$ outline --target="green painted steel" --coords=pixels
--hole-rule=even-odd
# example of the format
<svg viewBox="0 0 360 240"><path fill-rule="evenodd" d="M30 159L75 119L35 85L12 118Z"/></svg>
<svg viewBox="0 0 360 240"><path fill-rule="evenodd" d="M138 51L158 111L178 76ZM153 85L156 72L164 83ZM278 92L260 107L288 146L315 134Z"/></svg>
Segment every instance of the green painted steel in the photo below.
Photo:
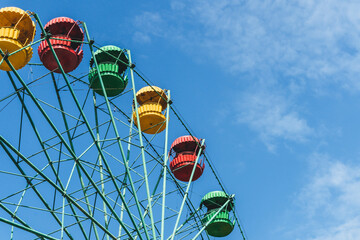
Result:
<svg viewBox="0 0 360 240"><path fill-rule="evenodd" d="M29 95L32 100L45 118L58 137L67 149L74 159L77 159L76 155L72 151L70 147L66 142L56 127L39 103L24 81L22 79L18 73L12 66L8 59L5 60L20 82ZM56 56L55 52L54 52L50 42L49 43L50 49L51 49L67 84L79 110L80 110L81 114L85 121L91 133L92 133L91 129L80 106L63 70L59 61ZM71 198L66 198L70 200L73 205L78 206L87 217L91 218L94 223L98 226L111 237L115 238L110 232L90 215L85 211ZM81 165L80 161L76 161L76 162L84 173L94 189L100 194L100 190L82 165ZM110 209L113 215L116 217L120 224L124 224L122 222L108 201L102 194L99 195L106 204ZM44 31L40 21L35 13L34 16L40 25L42 30ZM133 238L130 233L124 225L123 227L131 239ZM37 171L43 178L48 179L45 174L41 174L41 171ZM61 191L56 184L50 181L53 187L57 188ZM2 141L6 143L6 140L1 137L2 140L0 143L3 147ZM4 57L4 53L0 50L0 54ZM109 167L104 160L105 164L109 171ZM94 140L95 140L95 135L91 134ZM25 159L19 152L18 155ZM12 150L18 152L14 147ZM100 154L102 154L101 150L99 148ZM67 194L61 193L65 196ZM37 168L33 168L37 170ZM45 32L42 33L46 34Z"/></svg>
<svg viewBox="0 0 360 240"><path fill-rule="evenodd" d="M56 240L60 240L59 239L49 236L43 233L41 233L37 231L26 226L22 225L9 221L6 219L0 217L0 222L4 222L8 224L24 230L32 233L36 235L42 239Z"/></svg>
<svg viewBox="0 0 360 240"><path fill-rule="evenodd" d="M215 214L205 223L203 223L203 227L201 229L192 239L193 240L197 239L197 237L201 235L201 234L212 221L213 220L215 219L218 214L222 211L224 210L227 205L231 200L232 199L227 199L229 200L225 202L220 208L216 210Z"/></svg>
<svg viewBox="0 0 360 240"><path fill-rule="evenodd" d="M49 155L46 150L45 146L41 137L37 129L33 120L32 119L28 109L24 102L24 100L22 96L17 92L17 96L21 103L23 107L32 127L41 146L44 151L46 158L49 163L51 162L51 159ZM41 195L35 188L31 182L27 177L24 177L27 179L28 185L32 186L32 187L42 202L48 210L51 210L51 208L44 198ZM76 218L76 219L83 234L86 239L86 234L84 228L83 228L81 223L77 217ZM10 73L8 71L8 76L14 88L16 90L16 86L14 81ZM54 213L51 213L57 222L57 223L61 225L62 223ZM70 239L73 239L70 233L65 229L65 233L67 234ZM17 167L24 176L26 176L23 171L20 167L16 164ZM75 215L76 217L76 212L74 208L72 206L72 211ZM56 177L57 175L56 171L51 164L49 165L53 168L51 169L56 173ZM62 189L64 189L61 182L58 178L57 180L58 180L60 184Z"/></svg>
<svg viewBox="0 0 360 240"><path fill-rule="evenodd" d="M94 142L96 142L96 138L84 113L69 82L67 76L64 71L60 63L59 59L58 59L49 39L47 39L48 44L52 52L67 85L69 89L76 106L77 107ZM56 127L47 115L43 109L38 103L28 87L26 85L21 78L17 73L15 69L12 69L15 74L17 74L18 78L21 82L24 87L30 95L35 104L43 114L48 122L56 133L59 138L64 144L64 145L71 154L74 160L78 159L73 152L70 147L63 138L60 133ZM102 198L104 202L119 222L124 228L127 233L132 240L133 238L115 211L111 206L108 200L102 195L100 190L92 179L91 177L82 165L80 161L75 161L87 178L96 191L98 192L100 197ZM108 170L112 180L123 202L125 201L122 197L121 193L114 178L112 174L109 166L106 161L103 153L99 145L100 144L95 144L99 151L99 153L102 157L105 165ZM40 20L36 14L34 16L41 28L43 34L46 35L46 34ZM85 23L83 23L84 28L88 38L89 39L87 28ZM132 218L131 214L127 208L130 218ZM105 229L102 225L100 228ZM89 45L92 51L91 45ZM95 63L97 65L96 60Z"/></svg>
<svg viewBox="0 0 360 240"><path fill-rule="evenodd" d="M144 173L144 177L146 188L146 193L148 202L150 218L151 222L151 229L153 234L153 238L156 239L156 235L154 221L152 209L152 200L150 194L149 184L148 179L147 168L146 164L145 157L144 147L141 147L141 152L143 167ZM134 99L135 111L137 118L137 122L140 144L142 146L144 146L143 141L142 133L141 131L139 114L138 110L138 106L136 97L135 84L133 73L133 69L131 67L130 69L131 78L133 89L133 95ZM131 64L131 55L130 50L127 50L129 56L129 60Z"/></svg>
<svg viewBox="0 0 360 240"><path fill-rule="evenodd" d="M160 236L161 240L165 239L164 238L164 233L165 225L164 227L165 221L165 211L166 187L166 183L167 163L169 155L168 154L168 148L167 150L168 144L168 138L169 118L169 107L171 99L171 96L170 91L169 89L167 99L168 97L167 106L166 118L165 137L164 154L163 173L163 187L162 200L162 204L161 227L161 232Z"/></svg>
<svg viewBox="0 0 360 240"><path fill-rule="evenodd" d="M56 183L52 181L39 169L33 164L14 147L0 135L0 144L10 158L13 159L13 158L7 147L24 161L30 167L34 170L41 176L58 191L68 200L76 207L85 215L89 218L98 226L114 239L116 240L117 238L109 232L95 219L84 210L75 200L64 191L59 188L56 184Z"/></svg>
<svg viewBox="0 0 360 240"><path fill-rule="evenodd" d="M104 89L104 84L101 77L99 68L97 60L94 56L93 48L91 44L89 44L90 50L91 51L95 66L97 69L98 75L103 93L105 98L107 108L110 116L111 122L117 138L118 139L117 143L119 147L124 164L130 181L134 196L136 200L139 213L141 212L137 197L136 191L132 181L129 169L127 163L125 155L121 144L119 134L117 128L110 105L105 88ZM105 159L105 157L100 149L99 145L99 152L109 173L119 195L119 196L124 204L124 206L129 215L130 218L141 240L142 238L141 233L137 226L128 206L122 194L110 167ZM122 222L119 217L118 220L129 236L133 239L131 234ZM85 22L83 24L86 34L87 39L90 40L89 34ZM149 235L145 226L143 217L141 220L143 223L147 239L149 239ZM93 135L93 134L89 126L89 129ZM92 137L95 141L95 136ZM114 210L110 208L113 213ZM82 111L83 116L85 116ZM113 214L116 215L118 214Z"/></svg>
<svg viewBox="0 0 360 240"><path fill-rule="evenodd" d="M50 42L51 37L45 32L38 16L33 14L44 37L33 44L46 40L59 67L60 75L49 72L39 77L34 74L34 80L24 80L15 69L7 73L13 88L7 96L0 95L1 108L8 103L17 104L19 115L14 115L17 119L10 123L18 127L16 143L12 143L13 135L8 135L6 131L0 132L0 147L5 154L3 160L11 163L12 170L0 168L0 174L22 179L22 185L16 183L17 189L7 195L0 195L1 222L8 225L10 239L18 239L20 233L26 232L26 236L34 235L33 239L134 239L192 239L210 239L209 229L215 224L223 224L233 218L225 216L224 212L233 209L232 200L228 195L217 197L226 200L226 205L204 215L203 208L196 208L191 198L191 180L186 184L176 180L168 167L168 133L173 123L168 123L172 113L178 118L186 131L190 130L172 107L169 89L167 93L166 130L164 134L155 134L150 137L142 133L136 118L128 114L133 110L138 117L138 108L136 100L131 107L131 101L135 96L135 86L150 85L132 64L130 51L114 46L105 46L100 48L91 40L85 23L81 22L87 40L78 42L87 44L91 52L90 73L82 76L74 76L64 72ZM48 222L47 226L37 225L31 216L41 215L43 220ZM44 83L48 85L45 91L38 91ZM125 91L126 84L130 84L132 89ZM3 60L11 65L0 50ZM219 180L218 189L225 191ZM219 179L213 171L215 179ZM23 215L27 211L32 214ZM128 82L127 73L131 78ZM125 142L127 149L122 147ZM211 200L204 200L205 204Z"/></svg>
<svg viewBox="0 0 360 240"><path fill-rule="evenodd" d="M177 219L175 224L171 238L171 240L173 240L176 235L177 226L178 226L183 209L183 208L188 196L188 194L192 181L195 171L196 167L202 152L204 144L205 144L205 139L202 139L199 152L198 153L195 161L194 166L191 173L184 196L182 201Z"/></svg>
<svg viewBox="0 0 360 240"><path fill-rule="evenodd" d="M57 86L55 78L54 73L51 73L51 74L53 81L54 87L56 91L57 98L60 108L62 116L67 134L69 141L71 147L73 152L75 153L75 148L72 139L70 135L68 123L66 117L64 113L65 112L64 109L61 97L60 96L58 86ZM76 169L78 174L79 174L80 182L83 190L83 194L85 197L86 202L88 206L88 211L91 215L92 214L91 207L88 197L85 191L85 185L84 180L82 176L81 171L78 165L76 165ZM96 227L94 223L93 222L93 227L96 237L97 240L99 239L98 232Z"/></svg>
<svg viewBox="0 0 360 240"><path fill-rule="evenodd" d="M200 204L200 207L204 206L207 207L207 212L200 222L206 227L206 231L210 236L219 237L223 237L229 235L232 231L234 227L234 223L230 220L229 210L230 211L234 208L233 201L233 197L229 195L222 191L214 191L210 192L203 197Z"/></svg>

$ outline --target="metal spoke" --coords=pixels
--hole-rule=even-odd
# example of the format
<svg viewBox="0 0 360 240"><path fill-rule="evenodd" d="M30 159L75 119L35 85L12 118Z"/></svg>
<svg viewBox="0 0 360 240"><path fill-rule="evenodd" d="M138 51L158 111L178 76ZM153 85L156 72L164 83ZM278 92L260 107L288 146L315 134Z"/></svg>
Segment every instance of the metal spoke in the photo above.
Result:
<svg viewBox="0 0 360 240"><path fill-rule="evenodd" d="M4 92L0 98L0 113L10 126L1 130L0 141L3 163L0 167L0 177L7 183L0 196L0 225L4 226L10 239L109 240L127 239L136 240L210 239L208 227L212 220L229 204L233 204L233 195L217 211L208 222L204 222L209 216L194 198L202 194L201 181L194 183L195 173L198 164L202 165L201 155L207 165L206 176L212 178L209 182L214 183L216 188L226 193L224 185L215 170L214 165L203 151L204 140L197 142L199 150L191 163L193 167L180 169L190 175L189 181L181 181L170 163L175 158L171 152L169 141L173 133L172 128L177 127L174 133L181 132L194 136L191 130L172 102L169 89L158 91L133 63L130 50L116 47L121 54L115 54L108 50L116 46L100 46L91 39L86 24L79 21L72 22L71 29L75 26L81 28L83 39L64 39L44 28L38 15L28 11L30 18L36 21L41 33L41 39L36 40L11 52L0 46L0 64L7 64L11 70L3 74L10 81L4 81ZM146 127L142 119L148 117L140 110L144 105L137 97L136 87L144 84L160 96L164 102L160 113L162 121L151 123L151 127ZM77 51L86 46L91 58L90 71L79 65L80 70L68 71L69 63L62 58L58 43L64 41ZM12 59L40 43L46 46L46 50L56 67L51 71L47 61L40 55L42 63L31 63L20 71L14 68L18 63ZM108 84L107 71L101 71L108 62L100 56L114 58L111 63L120 68L113 73L119 74L124 82L126 89L115 95L111 92L117 87ZM245 240L244 233L234 205L231 210L233 226L238 229ZM20 76L29 68L28 79Z"/></svg>

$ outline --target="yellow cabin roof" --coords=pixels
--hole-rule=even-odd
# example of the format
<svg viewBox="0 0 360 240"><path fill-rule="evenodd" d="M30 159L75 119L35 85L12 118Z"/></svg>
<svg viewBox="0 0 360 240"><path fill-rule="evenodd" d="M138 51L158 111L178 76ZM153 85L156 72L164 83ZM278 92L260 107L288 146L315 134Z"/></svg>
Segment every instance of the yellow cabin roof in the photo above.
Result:
<svg viewBox="0 0 360 240"><path fill-rule="evenodd" d="M166 109L167 105L167 96L164 91L164 90L156 86L148 86L141 89L136 93L136 97L137 101L140 105L142 105L146 103L156 103L161 105L162 106L162 110Z"/></svg>
<svg viewBox="0 0 360 240"><path fill-rule="evenodd" d="M19 42L24 46L28 44L33 41L35 34L36 27L34 22L29 14L25 11L19 8L15 7L6 7L0 9L0 28L14 28L19 30L20 32L18 39Z"/></svg>

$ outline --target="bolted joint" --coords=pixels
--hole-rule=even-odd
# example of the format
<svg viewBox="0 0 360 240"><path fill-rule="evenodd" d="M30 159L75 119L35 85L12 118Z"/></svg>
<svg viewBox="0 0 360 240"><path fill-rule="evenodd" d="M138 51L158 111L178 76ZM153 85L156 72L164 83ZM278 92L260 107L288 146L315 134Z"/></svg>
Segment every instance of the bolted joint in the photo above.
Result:
<svg viewBox="0 0 360 240"><path fill-rule="evenodd" d="M45 32L44 38L47 40L51 38L50 37L53 35L49 32Z"/></svg>
<svg viewBox="0 0 360 240"><path fill-rule="evenodd" d="M171 100L169 100L168 103L170 105L174 102Z"/></svg>
<svg viewBox="0 0 360 240"><path fill-rule="evenodd" d="M92 39L89 41L89 45L93 45L95 41Z"/></svg>
<svg viewBox="0 0 360 240"><path fill-rule="evenodd" d="M8 60L9 54L9 53L6 49L5 53L0 54L3 56L4 61Z"/></svg>
<svg viewBox="0 0 360 240"><path fill-rule="evenodd" d="M133 63L131 63L130 66L131 69L135 68L136 65Z"/></svg>

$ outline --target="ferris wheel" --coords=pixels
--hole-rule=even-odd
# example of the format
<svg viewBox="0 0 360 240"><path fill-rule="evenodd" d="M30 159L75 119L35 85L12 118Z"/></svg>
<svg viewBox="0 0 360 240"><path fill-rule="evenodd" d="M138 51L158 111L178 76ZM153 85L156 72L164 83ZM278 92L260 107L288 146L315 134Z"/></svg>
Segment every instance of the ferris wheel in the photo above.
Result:
<svg viewBox="0 0 360 240"><path fill-rule="evenodd" d="M2 87L0 99L0 113L3 124L0 133L0 179L2 186L0 193L0 230L2 239L168 239L211 239L227 236L236 230L245 239L237 216L234 195L227 192L207 157L205 139L193 135L172 104L170 91L150 84L133 63L130 51L113 45L101 46L91 40L85 23L66 17L56 17L43 26L37 14L14 7L0 8L0 63ZM182 130L183 134L174 139L169 139L170 125ZM202 192L198 182L206 176L206 182L214 191ZM77 71L80 64L90 66L86 73ZM31 62L36 47L40 63ZM84 61L84 52L90 53L90 62ZM36 40L36 28L41 36Z"/></svg>

